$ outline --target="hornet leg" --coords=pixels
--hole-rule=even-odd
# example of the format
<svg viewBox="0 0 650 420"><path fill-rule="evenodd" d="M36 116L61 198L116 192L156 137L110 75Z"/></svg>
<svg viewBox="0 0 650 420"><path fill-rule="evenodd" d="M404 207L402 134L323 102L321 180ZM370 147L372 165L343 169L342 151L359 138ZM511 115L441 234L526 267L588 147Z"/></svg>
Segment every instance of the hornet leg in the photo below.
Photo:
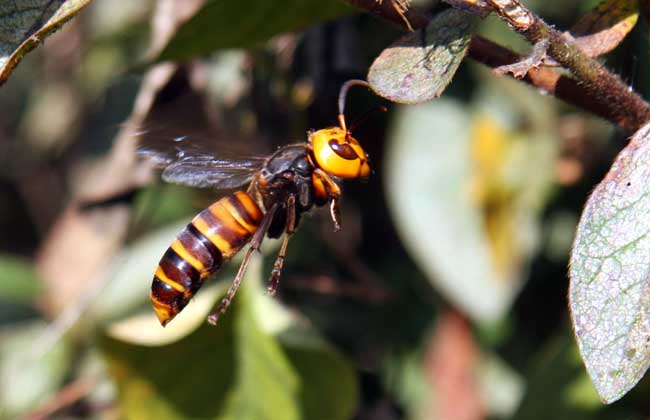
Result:
<svg viewBox="0 0 650 420"><path fill-rule="evenodd" d="M284 261L289 240L296 228L296 219L295 198L294 196L290 196L287 201L287 223L282 245L274 264L268 283L267 291L269 295L274 296L276 293L278 284Z"/></svg>
<svg viewBox="0 0 650 420"><path fill-rule="evenodd" d="M326 192L325 193L330 202L330 214L334 227L335 232L341 230L341 221L338 200L341 194L341 191L338 185L331 179L329 175L320 169L317 168L314 172L314 175L324 187Z"/></svg>
<svg viewBox="0 0 650 420"><path fill-rule="evenodd" d="M234 280L226 294L216 309L212 312L210 314L207 319L210 324L216 325L220 317L228 308L238 289L241 284L244 275L248 267L253 252L259 250L262 242L270 226L272 220L279 206L275 205L265 215L259 228L255 233L250 243L250 247L248 248Z"/></svg>
<svg viewBox="0 0 650 420"><path fill-rule="evenodd" d="M338 232L341 228L340 209L338 203L338 199L337 197L333 197L330 202L330 213L334 226L334 232Z"/></svg>

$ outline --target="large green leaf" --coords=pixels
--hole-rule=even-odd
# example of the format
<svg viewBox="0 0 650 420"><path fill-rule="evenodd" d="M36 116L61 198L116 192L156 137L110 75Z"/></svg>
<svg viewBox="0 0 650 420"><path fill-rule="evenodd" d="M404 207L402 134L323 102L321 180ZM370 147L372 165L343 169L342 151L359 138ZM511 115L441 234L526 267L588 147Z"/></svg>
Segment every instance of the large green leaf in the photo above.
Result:
<svg viewBox="0 0 650 420"><path fill-rule="evenodd" d="M605 178L595 189L588 201L580 221L572 253L570 272L571 281L569 297L575 334L590 377L603 401L610 403L620 398L640 380L650 365L650 183L650 125L646 125L635 134L628 145L619 155Z"/></svg>
<svg viewBox="0 0 650 420"><path fill-rule="evenodd" d="M208 419L349 419L357 403L357 387L353 372L347 362L320 341L301 339L304 335L286 330L280 339L262 328L260 317L274 316L274 312L266 310L257 303L263 293L252 277L248 276L229 310L221 319L217 328L203 322L197 330L175 342L161 346L145 346L106 335L101 341L108 363L110 372L117 383L119 391L119 403L123 418ZM251 267L252 276L260 277L259 268Z"/></svg>
<svg viewBox="0 0 650 420"><path fill-rule="evenodd" d="M389 138L390 144L385 175L389 204L399 233L407 249L431 282L443 295L475 320L481 322L495 322L505 313L519 289L536 244L539 209L549 185L553 143L548 136L548 129L518 133L516 105L492 90L485 94L480 112L472 114L467 106L443 98L431 103L400 109Z"/></svg>
<svg viewBox="0 0 650 420"><path fill-rule="evenodd" d="M245 3L234 0L207 0L203 6L188 22L183 25L160 54L159 60L183 59L210 52L219 49L249 47L266 40L278 34L304 29L315 23L335 18L347 13L352 13L353 9L339 1L301 0L284 0L280 1L252 0Z"/></svg>
<svg viewBox="0 0 650 420"><path fill-rule="evenodd" d="M60 28L66 21L70 19L91 2L91 0L15 0L0 2L0 86L4 83L25 54L32 50L47 37Z"/></svg>

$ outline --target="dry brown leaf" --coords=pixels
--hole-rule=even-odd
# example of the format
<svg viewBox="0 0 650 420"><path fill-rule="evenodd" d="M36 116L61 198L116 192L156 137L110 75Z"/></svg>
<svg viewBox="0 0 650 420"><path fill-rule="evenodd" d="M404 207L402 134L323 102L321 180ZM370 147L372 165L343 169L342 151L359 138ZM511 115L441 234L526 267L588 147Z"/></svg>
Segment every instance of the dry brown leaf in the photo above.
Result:
<svg viewBox="0 0 650 420"><path fill-rule="evenodd" d="M574 41L582 51L591 57L596 57L609 52L618 46L635 25L638 19L638 0L605 0L580 19L572 28L569 35L575 38Z"/></svg>

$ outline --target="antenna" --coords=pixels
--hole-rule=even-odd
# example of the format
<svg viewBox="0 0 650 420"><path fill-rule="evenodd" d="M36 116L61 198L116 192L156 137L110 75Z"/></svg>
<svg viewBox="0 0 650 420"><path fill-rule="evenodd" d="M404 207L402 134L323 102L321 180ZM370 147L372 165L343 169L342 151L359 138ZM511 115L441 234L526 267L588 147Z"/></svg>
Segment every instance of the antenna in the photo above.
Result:
<svg viewBox="0 0 650 420"><path fill-rule="evenodd" d="M338 117L339 123L342 129L347 132L347 128L344 114L346 97L349 89L353 86L357 85L366 87L371 88L370 84L367 81L358 79L352 79L344 83L341 87L338 100L338 107L339 113Z"/></svg>
<svg viewBox="0 0 650 420"><path fill-rule="evenodd" d="M378 112L387 112L388 110L384 105L378 105L366 111L360 116L355 119L352 123L348 131L352 133L360 126L367 121L370 116Z"/></svg>

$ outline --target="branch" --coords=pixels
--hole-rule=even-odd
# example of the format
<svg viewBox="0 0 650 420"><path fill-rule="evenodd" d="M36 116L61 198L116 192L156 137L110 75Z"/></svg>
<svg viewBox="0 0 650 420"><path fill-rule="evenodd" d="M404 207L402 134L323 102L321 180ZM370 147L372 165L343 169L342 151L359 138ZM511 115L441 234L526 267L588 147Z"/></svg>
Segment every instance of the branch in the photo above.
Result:
<svg viewBox="0 0 650 420"><path fill-rule="evenodd" d="M392 23L405 30L409 30L409 29L403 19L407 19L410 23L413 29L416 29L426 27L430 19L422 13L412 8L410 8L402 14L392 5L392 0L384 0L380 1L376 0L343 0L347 3L353 6L366 11Z"/></svg>
<svg viewBox="0 0 650 420"><path fill-rule="evenodd" d="M609 108L614 122L622 126L621 121L627 122L628 127L635 127L634 132L650 119L650 105L634 92L617 76L606 69L602 64L583 53L575 43L567 37L547 24L539 17L529 10L517 0L487 0L501 18L530 42L535 45L541 42L548 42L548 52L550 56L573 73L590 96L602 106Z"/></svg>
<svg viewBox="0 0 650 420"><path fill-rule="evenodd" d="M547 67L530 68L522 80L531 85L570 104L593 113L615 124L630 133L637 131L650 116L650 108L640 97L629 90L618 78L607 71L603 66L596 62L610 77L614 77L624 88L626 98L632 97L635 105L627 109L634 109L638 112L622 112L619 106L613 106L618 101L603 100L612 93L601 91L602 87L595 89L578 80ZM480 36L473 36L468 54L469 57L491 68L496 68L515 63L521 60L522 56L510 50ZM385 0L380 4L375 0L343 0L351 5L373 14L403 29L408 29L402 18L390 4L390 1ZM415 29L426 27L430 18L415 9L411 8L404 15ZM590 62L596 61L588 58ZM554 57L558 62L563 63Z"/></svg>
<svg viewBox="0 0 650 420"><path fill-rule="evenodd" d="M616 124L630 134L636 132L643 124L635 118L617 115L609 105L603 103L574 78L547 67L530 68L522 80L546 93ZM476 36L472 38L468 55L475 60L492 68L497 68L519 62L523 57L508 49L482 37Z"/></svg>

